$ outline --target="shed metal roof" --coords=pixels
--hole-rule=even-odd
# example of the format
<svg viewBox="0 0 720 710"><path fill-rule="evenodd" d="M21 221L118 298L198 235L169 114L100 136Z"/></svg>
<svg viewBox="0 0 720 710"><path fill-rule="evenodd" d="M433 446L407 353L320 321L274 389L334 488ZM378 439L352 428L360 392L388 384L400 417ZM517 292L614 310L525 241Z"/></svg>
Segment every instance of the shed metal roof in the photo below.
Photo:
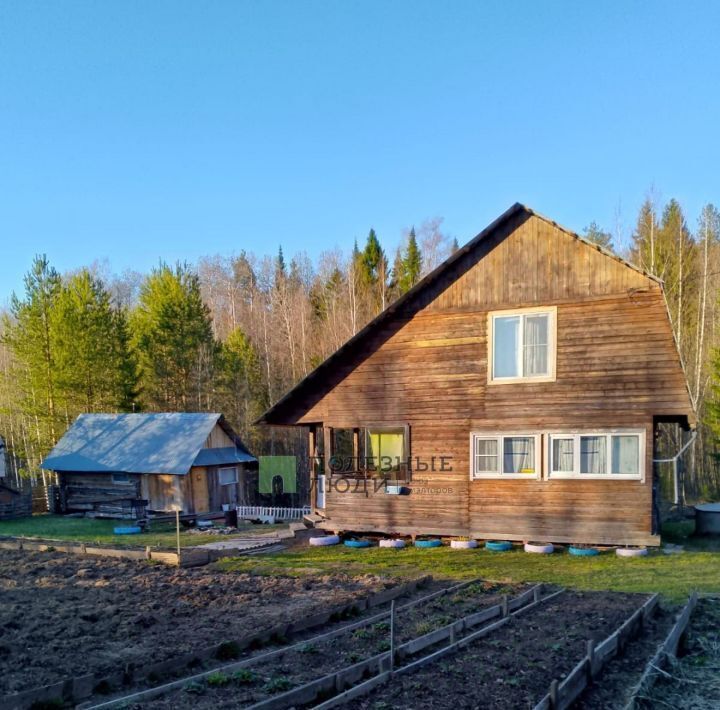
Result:
<svg viewBox="0 0 720 710"><path fill-rule="evenodd" d="M194 466L212 466L227 465L239 463L249 463L256 462L257 459L245 451L235 447L221 447L219 448L209 448L201 449L193 463Z"/></svg>
<svg viewBox="0 0 720 710"><path fill-rule="evenodd" d="M239 458L245 461L256 461L219 413L145 413L139 414L81 414L42 463L42 467L53 471L187 474L195 463L212 429L218 424L235 440Z"/></svg>

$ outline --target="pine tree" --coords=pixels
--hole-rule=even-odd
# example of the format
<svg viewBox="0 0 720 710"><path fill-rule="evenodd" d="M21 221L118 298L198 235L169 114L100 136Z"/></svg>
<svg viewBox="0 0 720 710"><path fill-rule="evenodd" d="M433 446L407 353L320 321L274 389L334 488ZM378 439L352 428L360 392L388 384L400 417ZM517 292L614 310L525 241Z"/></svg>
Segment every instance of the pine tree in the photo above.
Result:
<svg viewBox="0 0 720 710"><path fill-rule="evenodd" d="M57 393L56 338L53 313L61 285L60 277L45 255L35 256L30 270L25 277L25 295L22 300L13 294L10 305L11 317L5 317L3 325L4 339L15 357L16 367L13 374L22 393L23 400L20 405L24 412L36 422L35 435L40 451L45 451L56 442L63 428Z"/></svg>
<svg viewBox="0 0 720 710"><path fill-rule="evenodd" d="M238 328L231 332L219 351L219 362L216 382L218 407L244 438L249 440L253 434L252 423L270 404L266 387L263 382L261 365L258 352L245 332Z"/></svg>
<svg viewBox="0 0 720 710"><path fill-rule="evenodd" d="M451 248L451 254L452 254L458 251L460 247L458 242L457 237L454 237L452 241Z"/></svg>
<svg viewBox="0 0 720 710"><path fill-rule="evenodd" d="M86 412L132 408L135 399L136 379L135 364L129 348L125 312L112 307L110 294L99 279L95 278L85 269L67 279L58 293L53 314L53 320L56 343L56 362L58 374L58 389L67 411L73 415L81 411Z"/></svg>
<svg viewBox="0 0 720 710"><path fill-rule="evenodd" d="M198 276L185 265L177 265L174 269L162 264L146 278L141 287L139 302L130 319L132 341L138 353L140 369L140 381L144 400L151 409L191 411L207 408L208 383L212 380L216 351L209 310L201 298Z"/></svg>

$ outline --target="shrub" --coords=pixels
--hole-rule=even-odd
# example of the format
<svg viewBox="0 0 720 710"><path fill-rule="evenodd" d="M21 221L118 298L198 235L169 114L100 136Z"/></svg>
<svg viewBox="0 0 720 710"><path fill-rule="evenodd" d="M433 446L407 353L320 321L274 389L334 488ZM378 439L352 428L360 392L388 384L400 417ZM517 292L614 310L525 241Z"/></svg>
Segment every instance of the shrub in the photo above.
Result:
<svg viewBox="0 0 720 710"><path fill-rule="evenodd" d="M225 674L221 672L215 672L208 676L206 680L208 686L213 687L224 687L231 682L231 678Z"/></svg>
<svg viewBox="0 0 720 710"><path fill-rule="evenodd" d="M232 679L239 684L249 684L253 683L256 679L255 673L253 671L246 669L241 669L232 674Z"/></svg>
<svg viewBox="0 0 720 710"><path fill-rule="evenodd" d="M283 677L274 677L267 681L263 688L266 692L270 693L274 693L283 692L290 689L292 684L287 678Z"/></svg>

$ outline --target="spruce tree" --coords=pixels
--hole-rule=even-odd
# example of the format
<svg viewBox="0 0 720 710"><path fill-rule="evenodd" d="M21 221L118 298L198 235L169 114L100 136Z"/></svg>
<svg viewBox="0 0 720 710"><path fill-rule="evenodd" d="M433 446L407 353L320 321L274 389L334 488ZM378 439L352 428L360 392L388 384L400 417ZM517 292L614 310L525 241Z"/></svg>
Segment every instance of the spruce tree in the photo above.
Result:
<svg viewBox="0 0 720 710"><path fill-rule="evenodd" d="M414 226L409 233L406 247L402 259L402 273L398 283L400 294L405 293L413 287L419 279L422 268L422 256L418 245Z"/></svg>

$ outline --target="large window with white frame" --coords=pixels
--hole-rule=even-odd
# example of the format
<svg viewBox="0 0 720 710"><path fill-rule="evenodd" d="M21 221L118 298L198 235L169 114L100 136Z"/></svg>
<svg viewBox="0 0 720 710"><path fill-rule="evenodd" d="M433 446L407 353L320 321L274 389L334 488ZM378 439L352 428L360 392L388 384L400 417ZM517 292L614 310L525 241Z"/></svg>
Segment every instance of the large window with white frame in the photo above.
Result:
<svg viewBox="0 0 720 710"><path fill-rule="evenodd" d="M556 328L557 307L548 307L540 309L520 309L509 311L498 311L489 313L488 381L492 384L551 381L555 380Z"/></svg>
<svg viewBox="0 0 720 710"><path fill-rule="evenodd" d="M507 433L494 434L475 433L471 434L471 478L515 478L519 479L540 478L540 444L541 438L539 434Z"/></svg>
<svg viewBox="0 0 720 710"><path fill-rule="evenodd" d="M611 430L611 431L554 433L547 434L547 470L549 478L610 479L623 479L640 480L644 478L645 460L645 430Z"/></svg>

